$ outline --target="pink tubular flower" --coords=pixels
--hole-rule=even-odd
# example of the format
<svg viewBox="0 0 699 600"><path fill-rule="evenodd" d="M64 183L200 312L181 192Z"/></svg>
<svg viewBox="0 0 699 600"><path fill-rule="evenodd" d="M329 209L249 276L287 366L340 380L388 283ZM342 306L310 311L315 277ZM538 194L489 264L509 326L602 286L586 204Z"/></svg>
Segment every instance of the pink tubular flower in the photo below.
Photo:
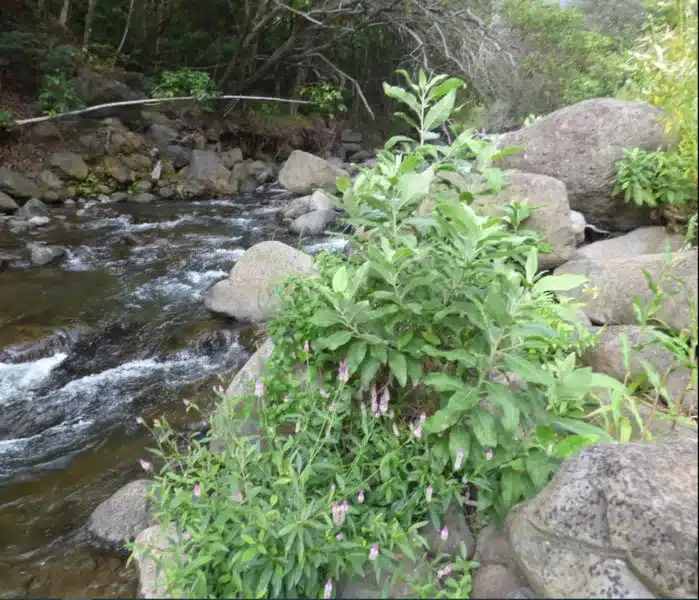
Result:
<svg viewBox="0 0 699 600"><path fill-rule="evenodd" d="M288 403L290 400L289 394L285 394L283 399L284 403Z"/></svg>
<svg viewBox="0 0 699 600"><path fill-rule="evenodd" d="M200 497L201 495L201 489L199 485L197 484L195 484L193 489L193 493L195 497Z"/></svg>
<svg viewBox="0 0 699 600"><path fill-rule="evenodd" d="M360 490L359 494L357 499L360 504L364 502L365 498L365 495L363 490Z"/></svg>
<svg viewBox="0 0 699 600"><path fill-rule="evenodd" d="M424 423L426 420L426 414L422 412L419 418L420 424L424 424Z"/></svg>
<svg viewBox="0 0 699 600"><path fill-rule="evenodd" d="M242 504L244 499L243 494L239 491L234 494L233 495L233 499L240 504Z"/></svg>
<svg viewBox="0 0 699 600"><path fill-rule="evenodd" d="M452 566L451 564L447 564L442 568L438 570L438 578L441 579L446 576L450 574L452 570Z"/></svg>
<svg viewBox="0 0 699 600"><path fill-rule="evenodd" d="M379 409L376 388L373 383L370 390L371 398L371 410L373 416L377 416Z"/></svg>
<svg viewBox="0 0 699 600"><path fill-rule="evenodd" d="M331 598L332 594L333 586L332 579L328 579L325 586L324 591L324 596L323 596L325 600L329 600Z"/></svg>
<svg viewBox="0 0 699 600"><path fill-rule="evenodd" d="M185 531L183 534L183 538L185 541L189 541L191 539L191 535L190 533Z"/></svg>
<svg viewBox="0 0 699 600"><path fill-rule="evenodd" d="M433 495L433 488L431 484L429 484L425 491L425 498L427 503L430 503Z"/></svg>
<svg viewBox="0 0 699 600"><path fill-rule="evenodd" d="M342 504L335 502L332 503L332 518L333 522L337 527L342 526L346 518L349 508L347 500L345 500Z"/></svg>
<svg viewBox="0 0 699 600"><path fill-rule="evenodd" d="M399 437L399 431L397 426L395 422L392 425L392 427L393 433L395 437Z"/></svg>
<svg viewBox="0 0 699 600"><path fill-rule="evenodd" d="M224 390L222 386L220 385L216 385L212 387L212 390L218 395L219 395L223 394Z"/></svg>
<svg viewBox="0 0 699 600"><path fill-rule="evenodd" d="M320 390L319 395L320 393L321 397L326 398L326 399L330 397L330 394L324 390Z"/></svg>
<svg viewBox="0 0 699 600"><path fill-rule="evenodd" d="M456 457L454 463L453 471L455 472L459 470L461 468L463 461L464 457L464 453L462 448L458 448L456 453Z"/></svg>
<svg viewBox="0 0 699 600"><path fill-rule="evenodd" d="M144 471L149 472L153 470L153 468L152 463L144 459L140 459L140 465L141 467Z"/></svg>
<svg viewBox="0 0 699 600"><path fill-rule="evenodd" d="M374 544L371 548L368 555L369 560L374 561L376 560L379 554L379 546L378 544Z"/></svg>
<svg viewBox="0 0 699 600"><path fill-rule="evenodd" d="M264 394L264 390L265 390L263 382L259 379L257 379L255 386L255 395L258 397L262 397Z"/></svg>
<svg viewBox="0 0 699 600"><path fill-rule="evenodd" d="M381 398L379 406L379 410L382 415L386 414L388 410L390 397L389 394L388 387L385 387L383 392Z"/></svg>
<svg viewBox="0 0 699 600"><path fill-rule="evenodd" d="M491 448L487 448L485 452L486 461L487 460L492 460L493 458L493 451Z"/></svg>
<svg viewBox="0 0 699 600"><path fill-rule="evenodd" d="M310 354L310 343L307 339L304 344L304 352L308 354L309 352Z"/></svg>
<svg viewBox="0 0 699 600"><path fill-rule="evenodd" d="M423 425L419 424L412 429L414 435L416 439L420 439L422 434L422 426Z"/></svg>
<svg viewBox="0 0 699 600"><path fill-rule="evenodd" d="M442 541L446 541L448 538L449 533L448 530L447 526L444 526L440 533L440 537Z"/></svg>
<svg viewBox="0 0 699 600"><path fill-rule="evenodd" d="M344 359L340 362L339 367L338 378L342 383L346 383L349 378L349 370L348 359Z"/></svg>

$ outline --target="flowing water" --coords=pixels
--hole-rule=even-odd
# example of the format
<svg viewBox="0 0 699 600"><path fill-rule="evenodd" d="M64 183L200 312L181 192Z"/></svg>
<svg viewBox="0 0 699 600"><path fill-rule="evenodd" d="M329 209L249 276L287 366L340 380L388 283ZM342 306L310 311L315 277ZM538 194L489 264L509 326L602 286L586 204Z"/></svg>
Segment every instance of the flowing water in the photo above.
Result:
<svg viewBox="0 0 699 600"><path fill-rule="evenodd" d="M177 427L195 426L182 410L182 399L193 398L204 407L214 401L212 385L225 382L250 357L242 327L207 313L201 298L208 287L225 276L246 248L260 241L274 238L298 247L298 238L290 238L275 217L286 196L269 191L264 197L147 205L117 204L95 205L79 216L75 208L56 211L50 227L15 233L0 221L0 252L19 253L29 240L69 247L68 258L58 266L39 269L20 264L0 274L0 597L127 597L136 594L136 576L122 558L96 551L87 541L83 527L92 509L123 485L140 476L138 462L152 442L135 424L135 417L164 414ZM325 248L342 246L333 238L305 239L301 246L310 253Z"/></svg>

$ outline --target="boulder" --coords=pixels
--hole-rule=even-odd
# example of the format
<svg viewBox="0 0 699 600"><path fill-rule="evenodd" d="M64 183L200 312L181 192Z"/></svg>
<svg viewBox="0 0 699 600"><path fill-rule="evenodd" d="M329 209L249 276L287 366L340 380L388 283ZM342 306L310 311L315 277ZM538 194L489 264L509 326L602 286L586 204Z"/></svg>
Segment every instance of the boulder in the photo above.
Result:
<svg viewBox="0 0 699 600"><path fill-rule="evenodd" d="M135 171L152 171L152 164L150 158L142 154L136 153L135 154L125 155L121 157L122 162L129 168Z"/></svg>
<svg viewBox="0 0 699 600"><path fill-rule="evenodd" d="M613 198L612 193L616 179L616 163L623 159L625 149L637 148L653 151L666 147L668 140L663 127L661 110L646 104L609 98L598 98L588 100L560 109L517 131L507 133L500 137L498 144L500 148L520 146L519 152L501 159L496 165L554 177L566 184L571 208L582 213L589 223L602 228L617 231L626 231L650 223L650 211L625 203L622 198Z"/></svg>
<svg viewBox="0 0 699 600"><path fill-rule="evenodd" d="M14 199L2 191L0 191L0 212L7 213L11 213L17 210L19 206Z"/></svg>
<svg viewBox="0 0 699 600"><path fill-rule="evenodd" d="M577 261L569 261L554 270L554 275L575 274L587 276L589 289L582 285L566 293L585 304L582 309L592 323L614 325L636 325L632 299L637 295L644 304L652 298L643 270L647 270L657 284L665 264L664 253L623 258ZM690 301L696 303L698 290L697 248L688 251L675 254L667 267L667 274L682 281L682 286L674 281L664 283L663 288L668 291L678 291L675 295L663 297L661 308L655 316L677 331L689 327L691 322Z"/></svg>
<svg viewBox="0 0 699 600"><path fill-rule="evenodd" d="M86 68L80 70L80 76L75 81L76 90L78 94L88 106L124 101L135 100L144 96L136 92L122 82L118 80L110 73L102 73Z"/></svg>
<svg viewBox="0 0 699 600"><path fill-rule="evenodd" d="M129 199L131 202L144 204L149 203L156 201L158 197L151 193L146 192L142 192L132 195Z"/></svg>
<svg viewBox="0 0 699 600"><path fill-rule="evenodd" d="M256 420L261 406L257 404L253 405L250 417L246 420L239 420L235 418L241 409L238 398L254 390L256 380L263 375L267 359L271 356L274 346L272 340L268 339L253 355L236 375L226 391L222 401L218 405L211 419L211 439L210 447L213 452L218 453L223 452L233 436L250 436L259 434L259 426Z"/></svg>
<svg viewBox="0 0 699 600"><path fill-rule="evenodd" d="M595 371L606 374L624 382L628 372L624 366L623 353L620 338L622 334L626 334L629 345L629 361L628 376L630 382L646 374L642 361L646 361L656 368L664 384L668 389L668 402L680 402L684 413L696 414L696 387L693 392L685 393L691 377L690 370L681 366L673 353L658 342L642 327L631 325L629 326L606 326L600 333L594 346L586 351L581 359Z"/></svg>
<svg viewBox="0 0 699 600"><path fill-rule="evenodd" d="M81 155L71 152L55 152L50 159L50 166L62 172L70 178L83 181L87 178L89 171L88 167Z"/></svg>
<svg viewBox="0 0 699 600"><path fill-rule="evenodd" d="M135 175L119 158L112 156L106 156L103 161L103 166L106 174L120 184L128 184L134 181Z"/></svg>
<svg viewBox="0 0 699 600"><path fill-rule="evenodd" d="M168 145L162 152L162 156L170 161L175 169L180 169L186 167L190 163L192 155L192 150L183 146L175 145Z"/></svg>
<svg viewBox="0 0 699 600"><path fill-rule="evenodd" d="M360 144L362 141L362 133L354 131L350 129L342 130L341 137L341 143L351 143Z"/></svg>
<svg viewBox="0 0 699 600"><path fill-rule="evenodd" d="M139 580L138 591L139 598L154 599L172 598L167 589L165 574L159 567L157 560L169 558L168 551L173 560L176 556L168 549L177 540L174 526L167 530L162 526L157 524L149 527L138 534L135 541L135 546L133 554Z"/></svg>
<svg viewBox="0 0 699 600"><path fill-rule="evenodd" d="M279 299L274 292L276 287L287 275L312 272L312 257L278 241L264 241L253 246L245 252L232 269L228 279L219 282L207 291L205 298L205 306L214 313L223 314L245 322L263 322L272 317L279 304Z"/></svg>
<svg viewBox="0 0 699 600"><path fill-rule="evenodd" d="M499 196L477 196L473 204L475 210L490 215L497 214L499 206L506 206L516 202L526 202L535 209L529 218L522 223L523 228L534 230L551 245L552 251L546 254L539 253L539 266L543 269L552 269L566 262L574 252L576 241L571 219L566 187L562 182L549 176L515 171L506 177L507 184Z"/></svg>
<svg viewBox="0 0 699 600"><path fill-rule="evenodd" d="M159 123L153 123L145 135L148 139L152 140L155 145L160 148L163 148L169 145L177 142L179 135L178 131L174 128L168 125Z"/></svg>
<svg viewBox="0 0 699 600"><path fill-rule="evenodd" d="M476 548L476 542L467 522L463 508L452 501L444 515L443 521L438 529L430 522L419 532L427 541L430 553L436 556L441 553L446 553L455 560L460 556L460 546L463 542L467 550L467 559L471 559L474 555ZM448 532L447 540L441 540L441 529L446 525Z"/></svg>
<svg viewBox="0 0 699 600"><path fill-rule="evenodd" d="M301 216L314 211L323 211L332 210L337 207L337 202L320 189L311 195L301 197L291 201L289 205L281 211L281 217L286 218L295 219Z"/></svg>
<svg viewBox="0 0 699 600"><path fill-rule="evenodd" d="M17 211L16 216L28 219L35 217L48 217L49 212L45 204L36 198L33 198L28 201Z"/></svg>
<svg viewBox="0 0 699 600"><path fill-rule="evenodd" d="M185 176L188 180L192 180L201 183L210 193L222 194L226 195L235 193L235 191L229 182L230 177L230 173L225 167L216 153L210 151L200 150L193 150L190 163L185 172Z"/></svg>
<svg viewBox="0 0 699 600"><path fill-rule="evenodd" d="M31 263L37 266L46 266L59 260L66 254L65 248L53 246L47 246L40 244L31 243L26 246L30 252Z"/></svg>
<svg viewBox="0 0 699 600"><path fill-rule="evenodd" d="M297 217L289 226L290 232L300 235L319 235L323 233L328 225L332 223L336 218L337 214L332 210L317 210Z"/></svg>
<svg viewBox="0 0 699 600"><path fill-rule="evenodd" d="M294 150L286 161L279 174L279 182L282 187L295 194L311 194L315 188L321 188L333 193L336 189L336 180L339 176L348 175L345 171L332 165L328 161L303 151Z"/></svg>
<svg viewBox="0 0 699 600"><path fill-rule="evenodd" d="M570 258L571 261L582 260L600 260L619 259L641 255L658 254L664 253L668 244L672 252L680 250L684 245L684 236L674 233L667 232L664 227L643 227L621 236L595 242L578 249Z"/></svg>
<svg viewBox="0 0 699 600"><path fill-rule="evenodd" d="M37 177L37 183L44 191L48 190L52 191L63 190L65 186L64 182L55 174L49 170L42 170Z"/></svg>
<svg viewBox="0 0 699 600"><path fill-rule="evenodd" d="M55 121L45 121L43 122L37 123L30 127L28 131L29 138L33 141L40 143L45 143L51 141L56 141L61 139L62 137L61 131L58 125Z"/></svg>
<svg viewBox="0 0 699 600"><path fill-rule="evenodd" d="M577 455L565 461L550 483L536 496L513 509L507 519L507 536L518 563L534 591L539 597L618 598L696 597L698 552L697 526L699 501L697 483L697 440L675 439L635 444L599 445L585 448Z"/></svg>
<svg viewBox="0 0 699 600"><path fill-rule="evenodd" d="M232 169L235 165L243 161L243 154L241 148L233 148L222 154L221 158L224 166L228 169Z"/></svg>
<svg viewBox="0 0 699 600"><path fill-rule="evenodd" d="M41 190L35 183L22 175L8 168L0 167L0 191L5 192L15 198L20 198L20 199L37 197L41 195Z"/></svg>
<svg viewBox="0 0 699 600"><path fill-rule="evenodd" d="M150 480L136 480L123 487L99 505L90 515L87 525L87 530L95 542L111 550L122 551L127 543L132 542L137 535L149 527L152 523L152 519L148 505L147 493L151 484Z"/></svg>

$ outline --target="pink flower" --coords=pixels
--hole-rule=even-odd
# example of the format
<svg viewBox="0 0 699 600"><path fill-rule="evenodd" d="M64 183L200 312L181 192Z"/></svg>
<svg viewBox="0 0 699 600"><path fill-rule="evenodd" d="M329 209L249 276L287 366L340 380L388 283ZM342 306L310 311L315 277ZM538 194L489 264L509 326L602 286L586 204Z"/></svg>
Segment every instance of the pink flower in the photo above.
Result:
<svg viewBox="0 0 699 600"><path fill-rule="evenodd" d="M412 428L413 435L414 435L416 439L420 439L422 434L422 425L417 425L416 427Z"/></svg>
<svg viewBox="0 0 699 600"><path fill-rule="evenodd" d="M442 541L446 541L448 538L449 533L448 530L447 526L444 526L440 533L440 539L441 537Z"/></svg>
<svg viewBox="0 0 699 600"><path fill-rule="evenodd" d="M234 494L233 495L233 499L240 504L242 504L244 500L243 494L239 491Z"/></svg>
<svg viewBox="0 0 699 600"><path fill-rule="evenodd" d="M330 492L332 495L336 489L336 484L332 483L330 487Z"/></svg>
<svg viewBox="0 0 699 600"><path fill-rule="evenodd" d="M492 460L493 458L493 451L491 448L487 448L485 452L486 461L487 460Z"/></svg>
<svg viewBox="0 0 699 600"><path fill-rule="evenodd" d="M371 548L368 556L369 560L374 561L376 560L379 554L379 546L378 544L374 544Z"/></svg>
<svg viewBox="0 0 699 600"><path fill-rule="evenodd" d="M453 469L454 472L459 470L461 468L463 461L464 457L464 453L462 448L458 448L456 454L456 456Z"/></svg>
<svg viewBox="0 0 699 600"><path fill-rule="evenodd" d="M263 382L259 379L257 379L255 386L255 395L258 397L262 397L264 394L265 389L264 386Z"/></svg>
<svg viewBox="0 0 699 600"><path fill-rule="evenodd" d="M438 578L441 579L446 576L450 574L452 570L452 566L451 564L447 564L442 568L438 570Z"/></svg>
<svg viewBox="0 0 699 600"><path fill-rule="evenodd" d="M431 484L430 483L426 489L425 494L426 502L430 504L433 494L433 488Z"/></svg>
<svg viewBox="0 0 699 600"><path fill-rule="evenodd" d="M395 412L392 408L388 414L388 415L390 419L394 419L395 415Z"/></svg>
<svg viewBox="0 0 699 600"><path fill-rule="evenodd" d="M212 390L218 395L219 395L223 394L224 390L222 386L220 385L216 385L212 387Z"/></svg>
<svg viewBox="0 0 699 600"><path fill-rule="evenodd" d="M389 404L389 394L388 387L385 387L380 401L379 408L380 413L384 415L387 413Z"/></svg>
<svg viewBox="0 0 699 600"><path fill-rule="evenodd" d="M360 490L359 494L358 495L358 503L363 503L365 499L365 495L363 490Z"/></svg>
<svg viewBox="0 0 699 600"><path fill-rule="evenodd" d="M295 428L295 432L297 435L300 431L301 427L300 421L297 421L296 424Z"/></svg>
<svg viewBox="0 0 699 600"><path fill-rule="evenodd" d="M332 596L333 584L331 579L328 579L325 586L324 591L324 596L323 596L325 600L329 600Z"/></svg>
<svg viewBox="0 0 699 600"><path fill-rule="evenodd" d="M364 402L360 402L360 409L363 415L367 414L366 413L366 406Z"/></svg>
<svg viewBox="0 0 699 600"><path fill-rule="evenodd" d="M201 489L199 485L197 484L195 484L193 489L193 493L195 497L200 497L201 495Z"/></svg>
<svg viewBox="0 0 699 600"><path fill-rule="evenodd" d="M153 470L153 468L152 463L144 459L140 459L140 465L141 467L144 471L149 472Z"/></svg>
<svg viewBox="0 0 699 600"><path fill-rule="evenodd" d="M345 538L344 534L341 532L336 535L336 540L339 541L343 541Z"/></svg>
<svg viewBox="0 0 699 600"><path fill-rule="evenodd" d="M349 372L348 359L343 359L340 363L339 367L338 378L342 383L346 383L349 378Z"/></svg>
<svg viewBox="0 0 699 600"><path fill-rule="evenodd" d="M392 427L393 433L395 437L399 437L399 433L398 428L395 422L392 425Z"/></svg>
<svg viewBox="0 0 699 600"><path fill-rule="evenodd" d="M421 424L425 424L424 423L426 419L426 415L425 413L421 413L419 420Z"/></svg>
<svg viewBox="0 0 699 600"><path fill-rule="evenodd" d="M283 399L284 403L288 403L290 400L289 394L285 394Z"/></svg>
<svg viewBox="0 0 699 600"><path fill-rule="evenodd" d="M306 340L304 344L304 352L309 353L310 353L310 344L308 340Z"/></svg>
<svg viewBox="0 0 699 600"><path fill-rule="evenodd" d="M330 394L324 390L322 390L318 393L324 398L329 398L330 396Z"/></svg>
<svg viewBox="0 0 699 600"><path fill-rule="evenodd" d="M342 504L335 502L332 503L332 510L331 508L333 522L337 527L342 526L346 518L349 508L347 500L345 500Z"/></svg>
<svg viewBox="0 0 699 600"><path fill-rule="evenodd" d="M183 538L185 541L189 541L191 538L191 534L188 532L184 532L183 534Z"/></svg>
<svg viewBox="0 0 699 600"><path fill-rule="evenodd" d="M377 396L376 388L373 383L370 390L371 398L371 410L373 415L376 416L379 410Z"/></svg>
<svg viewBox="0 0 699 600"><path fill-rule="evenodd" d="M462 480L461 481L462 484L465 485L469 483L469 480L467 476L463 476Z"/></svg>

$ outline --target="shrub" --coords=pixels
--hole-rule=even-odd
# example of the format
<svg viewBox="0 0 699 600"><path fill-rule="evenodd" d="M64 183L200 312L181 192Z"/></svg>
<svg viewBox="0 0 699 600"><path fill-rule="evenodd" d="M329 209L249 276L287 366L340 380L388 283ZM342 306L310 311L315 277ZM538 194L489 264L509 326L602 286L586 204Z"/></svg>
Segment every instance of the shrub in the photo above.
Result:
<svg viewBox="0 0 699 600"><path fill-rule="evenodd" d="M315 106L322 114L326 114L330 119L334 119L338 113L342 113L347 111L342 92L331 83L327 82L320 82L300 87L299 91L302 96L313 102Z"/></svg>
<svg viewBox="0 0 699 600"><path fill-rule="evenodd" d="M166 71L161 74L160 82L151 93L154 98L167 98L191 96L200 103L205 110L211 110L211 100L222 94L216 87L216 84L212 81L208 73L201 71L195 71L187 68L176 71Z"/></svg>
<svg viewBox="0 0 699 600"><path fill-rule="evenodd" d="M41 86L39 97L39 101L45 113L50 114L59 114L82 108L84 107L84 103L78 95L75 89L72 77L59 71L43 76Z"/></svg>
<svg viewBox="0 0 699 600"><path fill-rule="evenodd" d="M330 587L345 577L382 576L407 578L426 597L466 597L470 590L470 562L441 554L439 545L428 548L433 557L424 573L407 566L427 549L424 526L441 529L450 504L475 508L500 521L510 507L545 486L560 460L590 443L614 438L584 421L587 392L597 385L623 392L621 383L576 365L575 347L581 340L574 304L551 295L584 283L579 276L538 276L538 236L520 227L528 210L516 205L502 218L482 218L470 205L477 194L499 192L504 174L490 164L501 153L465 130L449 145L432 145L452 111L461 81L440 76L429 80L422 72L416 84L405 73L407 89L385 85L385 93L408 107L401 117L415 129L416 137L398 136L388 141L374 168L363 170L354 181L338 180L349 222L354 228L352 256L346 261L327 255L317 258L318 274L307 279L289 278L280 288L281 308L267 327L275 345L267 373L248 395L223 399L212 422L212 436L224 446L217 454L207 447L208 438L183 451L165 422L158 422L159 457L164 463L151 492L156 520L179 535L170 558L159 558L171 593L194 597L307 597L332 594ZM428 199L435 204L430 212L418 209Z"/></svg>

